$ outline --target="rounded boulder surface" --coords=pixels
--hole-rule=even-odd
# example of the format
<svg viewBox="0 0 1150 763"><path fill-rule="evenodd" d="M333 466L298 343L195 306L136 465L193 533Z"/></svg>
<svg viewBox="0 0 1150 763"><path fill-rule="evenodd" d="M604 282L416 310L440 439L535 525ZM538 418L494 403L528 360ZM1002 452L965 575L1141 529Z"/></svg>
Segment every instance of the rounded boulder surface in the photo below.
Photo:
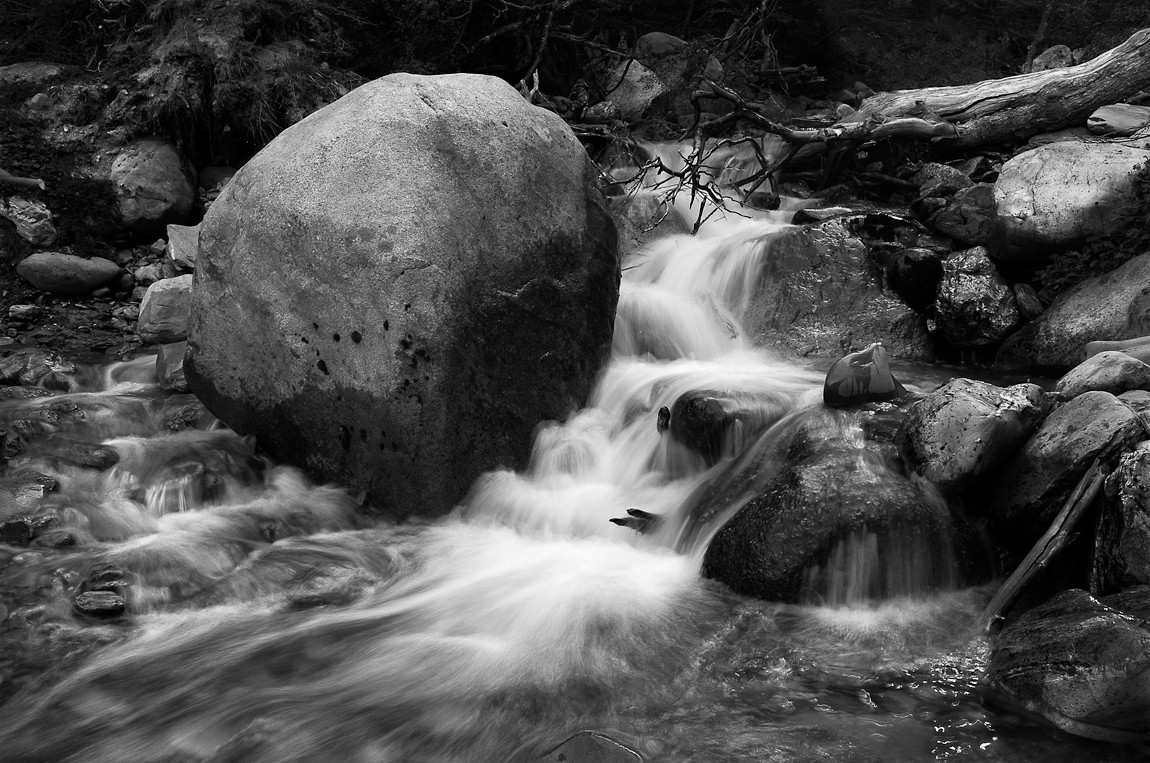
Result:
<svg viewBox="0 0 1150 763"><path fill-rule="evenodd" d="M1133 390L1150 390L1150 365L1124 352L1109 350L1092 355L1058 380L1054 389L1061 399L1068 400L1088 391L1104 391L1116 395Z"/></svg>
<svg viewBox="0 0 1150 763"><path fill-rule="evenodd" d="M128 228L139 235L162 234L167 223L182 223L187 217L195 200L195 184L188 166L175 147L159 141L144 140L126 149L113 161L109 176L116 188L122 222Z"/></svg>
<svg viewBox="0 0 1150 763"><path fill-rule="evenodd" d="M369 501L402 515L437 515L451 510L479 474L492 468L525 466L537 423L565 417L584 402L610 346L619 280L617 234L584 149L560 117L531 105L499 78L465 74L430 77L396 73L365 85L286 130L235 174L202 221L185 368L188 385L214 414L241 433L254 434L274 458L306 468L318 479L343 482L366 492Z"/></svg>
<svg viewBox="0 0 1150 763"><path fill-rule="evenodd" d="M17 273L38 289L62 296L78 296L85 295L119 278L123 271L117 263L97 257L89 259L59 252L40 252L30 255L16 266Z"/></svg>
<svg viewBox="0 0 1150 763"><path fill-rule="evenodd" d="M164 344L184 341L187 337L189 312L191 306L193 283L193 276L188 274L156 281L149 287L140 305L140 312L137 324L137 331L142 341L149 344Z"/></svg>

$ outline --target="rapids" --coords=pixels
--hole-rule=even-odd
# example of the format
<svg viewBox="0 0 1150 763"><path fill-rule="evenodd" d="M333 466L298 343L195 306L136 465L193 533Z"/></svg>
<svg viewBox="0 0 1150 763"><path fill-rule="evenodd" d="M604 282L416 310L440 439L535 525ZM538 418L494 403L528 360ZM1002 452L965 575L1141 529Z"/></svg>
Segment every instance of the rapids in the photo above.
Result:
<svg viewBox="0 0 1150 763"><path fill-rule="evenodd" d="M0 653L0 759L8 761L528 761L541 759L580 728L602 731L653 761L740 761L1095 760L1115 752L986 708L976 688L987 650L974 631L988 589L914 590L877 602L856 581L873 569L874 539L849 539L831 556L832 606L786 605L743 599L699 577L702 551L723 517L702 521L690 514L691 496L749 442L731 442L724 461L712 468L656 428L657 412L687 390L721 388L767 395L787 413L762 441L768 446L790 422L820 408L822 374L749 345L738 319L766 260L781 216L758 212L752 219L715 220L697 236L665 238L626 262L612 358L586 408L539 430L527 470L486 474L454 514L440 521L397 524L363 513L352 495L256 457L252 444L221 427L188 396L165 397L154 382L150 358L78 373L64 395L0 402L0 420L48 420L58 435L13 460L8 473L32 468L59 483L39 504L76 543L61 549L0 547ZM126 599L127 616L103 621L73 614L71 602L80 591L116 590ZM76 467L59 450L75 440L111 448L119 462L104 473ZM635 506L663 517L656 531L642 535L609 522ZM908 549L906 580L937 553Z"/></svg>

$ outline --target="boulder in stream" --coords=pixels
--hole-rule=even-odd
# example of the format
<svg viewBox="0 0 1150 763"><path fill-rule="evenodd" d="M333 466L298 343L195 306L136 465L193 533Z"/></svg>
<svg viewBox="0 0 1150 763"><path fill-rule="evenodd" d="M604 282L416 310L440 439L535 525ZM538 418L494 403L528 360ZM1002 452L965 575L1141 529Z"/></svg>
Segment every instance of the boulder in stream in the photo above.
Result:
<svg viewBox="0 0 1150 763"><path fill-rule="evenodd" d="M1090 356L1058 380L1054 390L1062 400L1068 400L1088 391L1104 391L1116 395L1132 390L1150 390L1150 365L1126 353L1117 351L1105 351Z"/></svg>
<svg viewBox="0 0 1150 763"><path fill-rule="evenodd" d="M793 405L790 396L776 391L729 390L693 390L679 396L671 406L669 420L670 435L676 441L702 456L708 464L713 464L721 458L734 456L790 410Z"/></svg>
<svg viewBox="0 0 1150 763"><path fill-rule="evenodd" d="M939 284L935 304L937 325L942 334L957 347L979 347L994 344L1006 337L1019 322L1019 315L1013 292L999 273L984 247L976 247L966 251L954 253L942 261L943 274Z"/></svg>
<svg viewBox="0 0 1150 763"><path fill-rule="evenodd" d="M1042 421L1047 409L1046 399L1040 387L1033 384L1022 384L1003 388L984 382L963 378L956 378L908 407L906 416L896 438L901 453L911 468L946 492L960 489L973 480L998 468L1022 446Z"/></svg>
<svg viewBox="0 0 1150 763"><path fill-rule="evenodd" d="M1141 443L1135 450L1123 455L1115 471L1107 478L1105 494L1096 532L1092 576L1092 588L1106 592L1136 585L1150 585L1150 443Z"/></svg>
<svg viewBox="0 0 1150 763"><path fill-rule="evenodd" d="M180 276L158 280L149 287L140 306L140 312L137 324L137 331L142 341L149 344L163 344L179 342L187 339L189 314L191 306L194 279L190 273Z"/></svg>
<svg viewBox="0 0 1150 763"><path fill-rule="evenodd" d="M191 388L213 413L239 432L254 434L273 458L308 469L318 480L337 481L365 491L370 501L400 515L439 515L450 510L484 470L525 466L537 423L564 418L584 401L609 350L620 275L616 232L585 151L561 117L527 103L512 87L497 78L468 74L430 77L395 73L365 85L287 129L235 174L202 221L185 372Z"/></svg>
<svg viewBox="0 0 1150 763"><path fill-rule="evenodd" d="M1010 623L993 639L990 662L983 682L988 690L1012 705L1039 716L1068 733L1111 742L1130 743L1150 741L1150 599L1150 586L1099 599L1078 588L1064 591Z"/></svg>

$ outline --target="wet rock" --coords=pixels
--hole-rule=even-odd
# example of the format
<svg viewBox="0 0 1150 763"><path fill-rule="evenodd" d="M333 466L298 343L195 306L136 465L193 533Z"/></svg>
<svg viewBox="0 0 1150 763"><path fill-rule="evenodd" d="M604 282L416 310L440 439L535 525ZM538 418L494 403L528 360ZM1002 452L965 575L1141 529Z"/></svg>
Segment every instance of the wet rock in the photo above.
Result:
<svg viewBox="0 0 1150 763"><path fill-rule="evenodd" d="M1111 742L1144 742L1150 734L1150 680L1150 624L1141 616L1131 616L1109 604L1125 601L1108 597L1100 600L1076 589L1062 592L1005 627L992 641L991 658L984 681L990 690L1027 711L1041 716L1068 733Z"/></svg>
<svg viewBox="0 0 1150 763"><path fill-rule="evenodd" d="M971 379L957 378L909 406L896 438L899 449L908 464L918 473L946 492L961 489L973 480L997 469L1021 448L1042 421L1048 407L1042 389L1035 384L1022 384L1004 388Z"/></svg>
<svg viewBox="0 0 1150 763"><path fill-rule="evenodd" d="M1105 496L1097 527L1093 557L1092 588L1102 591L1113 591L1132 586L1150 584L1150 443L1141 443L1135 450L1123 455L1116 469L1107 479L1105 486Z"/></svg>
<svg viewBox="0 0 1150 763"><path fill-rule="evenodd" d="M183 361L187 346L187 341L162 344L157 355L156 374L162 390L173 393L185 393L189 391L183 368Z"/></svg>
<svg viewBox="0 0 1150 763"><path fill-rule="evenodd" d="M51 213L42 201L32 201L17 197L12 197L7 199L0 199L0 217L5 218L15 225L17 233L20 237L37 247L49 247L55 243L57 236Z"/></svg>
<svg viewBox="0 0 1150 763"><path fill-rule="evenodd" d="M989 258L985 247L976 247L969 250L953 254L942 261L943 275L939 284L935 303L937 324L942 334L957 347L979 347L993 344L1005 338L1019 322L1019 316L1013 293Z"/></svg>
<svg viewBox="0 0 1150 763"><path fill-rule="evenodd" d="M1083 393L1055 409L1018 453L1005 463L999 476L990 484L988 495L978 505L990 508L988 528L993 539L1018 551L1028 550L1049 525L1067 497L1096 458L1104 462L1112 461L1144 436L1144 431L1132 411L1111 393L1095 391Z"/></svg>
<svg viewBox="0 0 1150 763"><path fill-rule="evenodd" d="M188 165L172 145L153 140L144 140L122 151L112 164L110 176L119 198L119 208L123 224L139 235L158 235L168 223L182 223L188 215L195 200L195 186Z"/></svg>
<svg viewBox="0 0 1150 763"><path fill-rule="evenodd" d="M39 534L33 539L30 545L37 548L59 549L72 547L76 545L76 540L73 534L67 531L58 529L53 529Z"/></svg>
<svg viewBox="0 0 1150 763"><path fill-rule="evenodd" d="M0 401L23 400L27 400L53 396L54 392L49 390L38 387L24 386L6 386L0 388Z"/></svg>
<svg viewBox="0 0 1150 763"><path fill-rule="evenodd" d="M941 255L931 250L922 248L907 248L895 255L885 270L888 284L908 306L920 313L927 311L934 305L943 272Z"/></svg>
<svg viewBox="0 0 1150 763"><path fill-rule="evenodd" d="M366 490L370 501L403 514L443 514L451 509L480 474L498 465L525 466L534 429L540 421L562 419L587 396L610 347L619 276L616 232L585 150L559 116L528 104L512 87L494 77L465 74L430 77L396 73L367 84L283 132L241 169L214 204L202 224L186 371L189 387L234 430L255 435L274 459L306 468L316 478ZM402 186L405 198L449 195L441 205L394 205L395 192ZM393 210L386 218L374 213L382 204Z"/></svg>
<svg viewBox="0 0 1150 763"><path fill-rule="evenodd" d="M167 412L164 417L164 428L171 431L200 428L204 420L215 420L200 403L190 403Z"/></svg>
<svg viewBox="0 0 1150 763"><path fill-rule="evenodd" d="M968 188L974 185L973 181L964 173L960 170L945 164L928 162L909 180L919 186L919 197L941 197L950 196L963 189Z"/></svg>
<svg viewBox="0 0 1150 763"><path fill-rule="evenodd" d="M871 403L889 402L907 396L907 391L889 370L889 352L883 345L875 343L858 352L848 354L834 363L829 370L824 381L823 396L824 404L831 407L851 407Z"/></svg>
<svg viewBox="0 0 1150 763"><path fill-rule="evenodd" d="M923 318L904 303L883 291L882 274L872 264L867 246L848 227L851 218L839 218L784 232L771 242L771 253L743 319L745 328L757 344L774 347L791 355L831 357L841 356L845 344L880 342L897 358L929 360L936 356Z"/></svg>
<svg viewBox="0 0 1150 763"><path fill-rule="evenodd" d="M17 272L38 289L62 296L76 296L85 295L119 278L123 271L115 262L97 257L89 259L59 252L40 252L30 255L17 265Z"/></svg>
<svg viewBox="0 0 1150 763"><path fill-rule="evenodd" d="M608 203L619 230L620 248L624 255L638 253L644 246L652 241L666 236L690 233L690 227L677 210L653 193L639 192L622 196L609 197Z"/></svg>
<svg viewBox="0 0 1150 763"><path fill-rule="evenodd" d="M1053 252L1068 249L1090 237L1117 231L1122 226L1123 198L1133 198L1137 173L1146 160L1146 151L1116 142L1084 142L1064 141L1043 146L1019 155L1005 163L995 186L997 216L995 256L1013 261L1045 263Z"/></svg>
<svg viewBox="0 0 1150 763"><path fill-rule="evenodd" d="M704 555L703 574L742 594L770 600L795 601L813 596L840 599L833 591L832 573L852 541L881 548L875 559L876 567L858 581L871 597L906 594L891 560L900 557L900 564L921 565L921 576L912 583L928 590L933 585L955 584L948 554L957 531L944 501L899 473L880 450L869 448L847 423L849 414L827 411L798 433L788 448L785 465L758 494L751 498L715 535Z"/></svg>
<svg viewBox="0 0 1150 763"><path fill-rule="evenodd" d="M1062 400L1069 400L1087 391L1098 390L1118 395L1129 390L1150 390L1150 365L1122 352L1114 351L1105 351L1091 356L1058 380L1054 390Z"/></svg>
<svg viewBox="0 0 1150 763"><path fill-rule="evenodd" d="M0 543L17 546L27 546L33 538L35 527L35 519L29 515L18 515L5 520L0 526Z"/></svg>
<svg viewBox="0 0 1150 763"><path fill-rule="evenodd" d="M110 591L87 591L76 596L73 603L73 607L77 613L85 616L102 619L114 618L123 614L126 608L126 602L122 597Z"/></svg>
<svg viewBox="0 0 1150 763"><path fill-rule="evenodd" d="M1112 137L1125 137L1133 135L1140 130L1150 124L1150 107L1130 104L1113 104L1096 109L1087 120L1087 127L1092 133Z"/></svg>
<svg viewBox="0 0 1150 763"><path fill-rule="evenodd" d="M151 344L163 344L181 342L187 339L189 315L191 306L194 276L188 274L172 278L167 278L153 283L148 289L140 306L140 312L137 324L137 332L144 343Z"/></svg>
<svg viewBox="0 0 1150 763"><path fill-rule="evenodd" d="M638 752L602 733L593 731L579 731L548 752L540 759L540 763L642 763L643 758Z"/></svg>
<svg viewBox="0 0 1150 763"><path fill-rule="evenodd" d="M0 361L0 385L20 385L24 387L34 387L52 372L64 373L75 373L75 365L54 352L36 348L23 348L6 354ZM27 399L36 395L21 392L14 395L16 399Z"/></svg>
<svg viewBox="0 0 1150 763"><path fill-rule="evenodd" d="M931 216L929 224L932 229L964 246L978 246L988 244L992 239L996 218L996 206L993 183L981 183L971 187L959 190L946 204Z"/></svg>
<svg viewBox="0 0 1150 763"><path fill-rule="evenodd" d="M1125 340L1150 334L1150 324L1145 317L1133 309L1139 302L1150 281L1150 254L1144 254L1131 260L1108 274L1088 279L1059 296L1041 316L1008 338L997 353L996 364L1009 368L1038 367L1073 367L1085 358L1085 347L1088 342Z"/></svg>
<svg viewBox="0 0 1150 763"><path fill-rule="evenodd" d="M119 454L113 449L105 446L79 440L74 440L66 438L52 438L45 446L50 452L53 459L73 466L103 471L109 469L119 461Z"/></svg>
<svg viewBox="0 0 1150 763"><path fill-rule="evenodd" d="M731 457L789 411L793 404L788 396L776 392L733 390L697 390L683 394L676 399L670 411L669 430L673 439L704 457L708 464L713 464L723 457Z"/></svg>
<svg viewBox="0 0 1150 763"><path fill-rule="evenodd" d="M823 208L805 208L798 211L793 215L791 223L795 224L816 223L847 215L853 214L853 210L846 207L825 207Z"/></svg>
<svg viewBox="0 0 1150 763"><path fill-rule="evenodd" d="M194 270L199 246L199 226L167 225L167 245L166 250L169 260L173 262L180 271L189 272Z"/></svg>
<svg viewBox="0 0 1150 763"><path fill-rule="evenodd" d="M32 61L34 62L21 62L0 67L0 85L27 85L42 86L60 75L63 69L60 65L46 62Z"/></svg>

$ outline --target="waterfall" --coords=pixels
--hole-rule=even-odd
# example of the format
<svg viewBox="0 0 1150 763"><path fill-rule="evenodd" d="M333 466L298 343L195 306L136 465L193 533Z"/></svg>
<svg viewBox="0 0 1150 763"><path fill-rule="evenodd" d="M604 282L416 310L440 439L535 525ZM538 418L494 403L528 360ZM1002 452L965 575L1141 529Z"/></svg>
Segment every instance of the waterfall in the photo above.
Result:
<svg viewBox="0 0 1150 763"><path fill-rule="evenodd" d="M30 454L25 464L59 480L51 505L82 550L41 560L32 552L0 585L58 580L123 594L133 615L131 629L71 618L68 597L59 591L14 613L38 626L47 652L63 655L76 648L95 654L45 687L26 682L0 720L3 753L27 761L483 761L534 760L578 727L612 729L654 758L712 760L717 755L770 756L763 742L733 742L741 735L762 733L759 719L735 735L707 731L713 724L743 724L744 713L728 709L730 675L791 638L774 623L779 605L744 603L699 578L702 551L723 517L699 518L689 499L711 481L730 474L734 453L771 451L805 414L820 409L822 374L752 346L738 320L767 262L784 213L749 212L749 217L716 218L700 235L670 237L626 259L612 357L584 410L539 429L527 470L491 472L480 479L454 515L436 522L390 525L359 513L355 500L337 488L312 485L299 471L256 460L250 443L204 420L187 429L189 397L158 398L143 362L113 367L69 394L19 403L26 407L71 405L86 413L83 428L119 458L115 468L95 476L42 454ZM736 428L714 466L658 429L659 410L690 390L717 389L768 401L777 424L754 444ZM888 663L890 644L930 653L958 637L978 598L958 596L924 608L904 630L915 637L882 640L870 661ZM836 581L871 580L878 540L865 535L846 539L826 559ZM812 644L841 642L849 620L807 615L801 637ZM770 693L799 697L812 690L788 663L802 656L776 657ZM662 518L655 531L643 535L609 522L636 507ZM856 591L833 588L833 604L849 604L874 595L868 581ZM906 570L880 586L907 595L913 558ZM802 733L777 727L771 732L806 745ZM873 616L854 631L867 638L877 630Z"/></svg>

